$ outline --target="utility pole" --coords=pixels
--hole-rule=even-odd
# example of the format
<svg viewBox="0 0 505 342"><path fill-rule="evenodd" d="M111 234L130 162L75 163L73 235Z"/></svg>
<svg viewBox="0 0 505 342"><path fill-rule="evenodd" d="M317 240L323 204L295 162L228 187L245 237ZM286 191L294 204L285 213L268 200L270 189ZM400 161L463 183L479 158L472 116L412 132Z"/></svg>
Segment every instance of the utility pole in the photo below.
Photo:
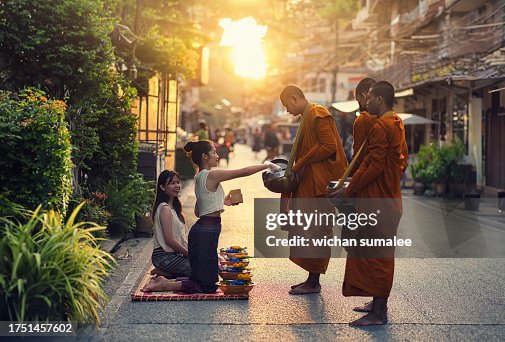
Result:
<svg viewBox="0 0 505 342"><path fill-rule="evenodd" d="M339 54L339 20L338 17L335 21L336 26L335 57L336 65L334 66L333 73L332 88L331 86L332 96L332 103L336 102L338 80L339 60L338 62Z"/></svg>

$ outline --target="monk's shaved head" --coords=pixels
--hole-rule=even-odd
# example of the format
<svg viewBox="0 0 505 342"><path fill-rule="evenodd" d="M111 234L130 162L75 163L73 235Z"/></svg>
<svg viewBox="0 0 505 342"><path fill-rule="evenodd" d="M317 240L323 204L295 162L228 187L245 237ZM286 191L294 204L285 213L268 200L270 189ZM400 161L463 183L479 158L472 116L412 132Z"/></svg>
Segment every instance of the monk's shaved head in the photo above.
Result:
<svg viewBox="0 0 505 342"><path fill-rule="evenodd" d="M363 78L358 84L355 90L355 98L357 99L362 96L363 92L365 94L367 94L371 86L377 82L374 79L370 78Z"/></svg>
<svg viewBox="0 0 505 342"><path fill-rule="evenodd" d="M395 93L393 85L386 81L379 81L371 86L370 90L370 94L372 94L376 97L380 97L379 96L383 98L385 103L388 108L392 108L394 104L394 101Z"/></svg>
<svg viewBox="0 0 505 342"><path fill-rule="evenodd" d="M305 97L301 89L294 85L287 85L282 91L280 95L280 100L282 105L286 108L287 112L295 116L303 113L306 106L308 102Z"/></svg>
<svg viewBox="0 0 505 342"><path fill-rule="evenodd" d="M305 98L303 91L298 87L294 85L287 85L282 91L280 95L281 100L284 99L286 99L292 96L294 96L298 97L302 99L306 99Z"/></svg>

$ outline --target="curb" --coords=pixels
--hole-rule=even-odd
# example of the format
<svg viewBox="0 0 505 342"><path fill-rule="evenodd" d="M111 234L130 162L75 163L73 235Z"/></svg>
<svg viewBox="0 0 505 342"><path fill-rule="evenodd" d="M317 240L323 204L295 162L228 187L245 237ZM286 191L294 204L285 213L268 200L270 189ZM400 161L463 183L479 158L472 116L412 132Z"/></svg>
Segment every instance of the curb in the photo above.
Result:
<svg viewBox="0 0 505 342"><path fill-rule="evenodd" d="M108 253L110 253L125 239L121 236L115 236L108 239L104 240L100 248L103 252L104 251Z"/></svg>

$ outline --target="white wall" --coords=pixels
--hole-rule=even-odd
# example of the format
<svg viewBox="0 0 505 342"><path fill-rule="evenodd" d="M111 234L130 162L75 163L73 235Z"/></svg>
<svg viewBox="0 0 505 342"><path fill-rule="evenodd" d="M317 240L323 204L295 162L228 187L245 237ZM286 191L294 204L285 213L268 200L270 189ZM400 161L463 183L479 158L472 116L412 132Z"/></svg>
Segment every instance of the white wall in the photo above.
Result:
<svg viewBox="0 0 505 342"><path fill-rule="evenodd" d="M476 180L477 186L482 185L483 176L482 171L482 144L481 140L482 136L482 98L477 98L471 97L469 104L469 134L468 147L470 159L471 163L476 166Z"/></svg>

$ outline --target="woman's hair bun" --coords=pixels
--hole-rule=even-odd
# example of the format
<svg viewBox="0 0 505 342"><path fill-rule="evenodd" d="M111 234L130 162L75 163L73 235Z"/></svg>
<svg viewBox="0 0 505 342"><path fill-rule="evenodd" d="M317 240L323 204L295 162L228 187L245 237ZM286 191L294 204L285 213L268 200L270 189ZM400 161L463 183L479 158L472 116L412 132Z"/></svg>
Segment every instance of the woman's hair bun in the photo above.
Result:
<svg viewBox="0 0 505 342"><path fill-rule="evenodd" d="M192 152L194 147L195 147L196 143L197 142L189 141L191 142L187 142L183 149L186 153L187 156L191 157Z"/></svg>
<svg viewBox="0 0 505 342"><path fill-rule="evenodd" d="M184 147L184 150L187 152L191 152L193 149L196 143L192 141L189 142L188 141Z"/></svg>

